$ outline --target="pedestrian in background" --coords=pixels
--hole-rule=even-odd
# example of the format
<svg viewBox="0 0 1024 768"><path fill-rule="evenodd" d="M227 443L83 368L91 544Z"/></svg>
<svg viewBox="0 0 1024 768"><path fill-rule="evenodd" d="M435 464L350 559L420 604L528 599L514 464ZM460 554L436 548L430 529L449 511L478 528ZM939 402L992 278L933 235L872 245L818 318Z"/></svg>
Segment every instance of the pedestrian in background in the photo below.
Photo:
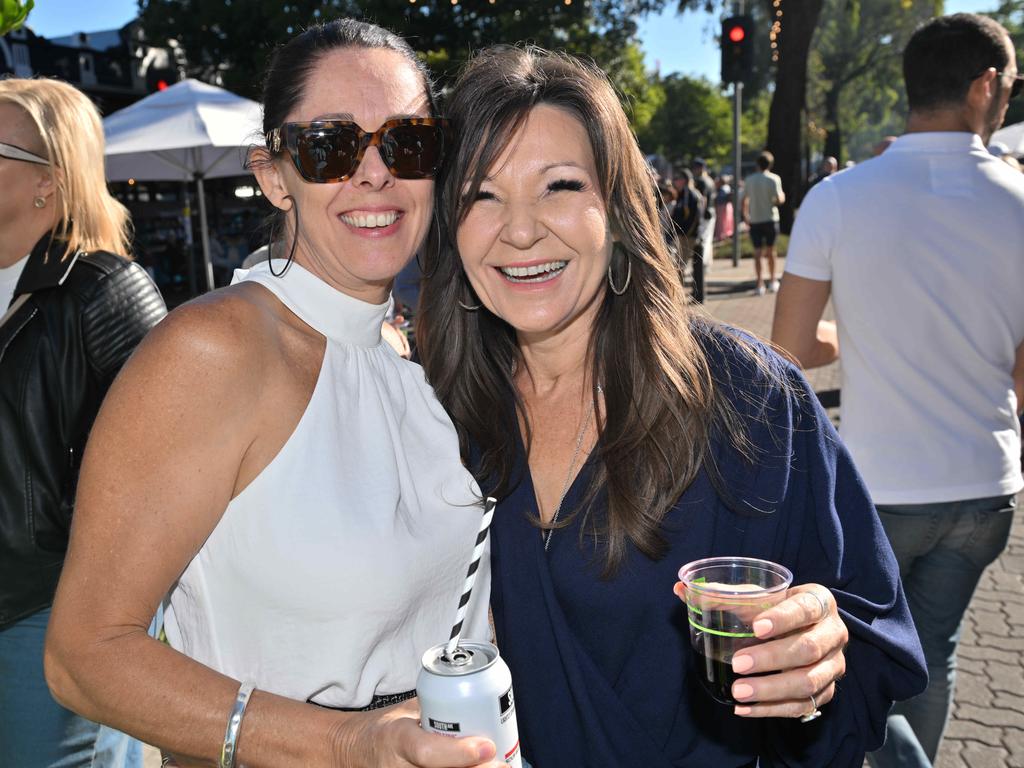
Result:
<svg viewBox="0 0 1024 768"><path fill-rule="evenodd" d="M732 177L727 175L722 175L717 179L716 186L715 204L716 214L714 232L714 240L721 241L733 237L735 223L734 219Z"/></svg>
<svg viewBox="0 0 1024 768"><path fill-rule="evenodd" d="M100 404L119 369L145 334L166 314L164 303L146 271L128 257L130 224L127 210L108 193L104 176L104 140L99 114L87 97L69 85L49 79L0 79L0 402L0 749L0 765L21 768L48 766L114 768L141 765L141 745L135 740L83 718L56 703L47 688L43 670L44 637L68 542L78 473L85 443Z"/></svg>
<svg viewBox="0 0 1024 768"><path fill-rule="evenodd" d="M697 247L705 272L712 263L714 246L717 210L715 205L716 187L715 181L708 172L706 161L701 157L695 157L691 164L695 187L705 200L705 209L698 228L698 236Z"/></svg>
<svg viewBox="0 0 1024 768"><path fill-rule="evenodd" d="M929 766L934 762L953 700L957 648L962 618L984 568L1001 554L1010 531L1016 493L1021 490L1019 412L1024 401L1024 177L987 152L984 145L1004 119L1008 103L1021 89L1014 48L1005 28L984 16L957 14L930 21L914 34L903 53L903 69L910 112L905 133L877 158L823 181L804 199L790 243L785 274L776 309L772 338L808 368L832 362L842 349L841 433L864 477L894 549L929 667L930 683L925 694L896 707L884 748L870 757L874 766ZM831 296L837 324L821 322L822 311Z"/></svg>
<svg viewBox="0 0 1024 768"><path fill-rule="evenodd" d="M764 295L766 290L775 293L780 285L776 277L776 257L775 244L779 231L780 214L777 207L786 201L780 177L772 172L774 157L770 151L764 151L756 158L759 171L745 177L742 204L742 218L749 226L749 233L754 250L754 261L756 280L755 291L756 295ZM762 271L767 267L767 277Z"/></svg>
<svg viewBox="0 0 1024 768"><path fill-rule="evenodd" d="M838 159L832 156L827 156L822 158L818 170L809 180L809 184L808 189L812 188L820 182L837 172L838 168Z"/></svg>
<svg viewBox="0 0 1024 768"><path fill-rule="evenodd" d="M895 136L885 136L875 144L872 150L872 156L876 157L882 154L896 141L897 137Z"/></svg>
<svg viewBox="0 0 1024 768"><path fill-rule="evenodd" d="M690 260L693 290L693 300L698 303L702 303L704 299L704 264L700 250L700 224L703 219L707 201L696 188L692 171L684 168L675 176L674 183L677 194L672 210L671 219L680 237L680 251Z"/></svg>

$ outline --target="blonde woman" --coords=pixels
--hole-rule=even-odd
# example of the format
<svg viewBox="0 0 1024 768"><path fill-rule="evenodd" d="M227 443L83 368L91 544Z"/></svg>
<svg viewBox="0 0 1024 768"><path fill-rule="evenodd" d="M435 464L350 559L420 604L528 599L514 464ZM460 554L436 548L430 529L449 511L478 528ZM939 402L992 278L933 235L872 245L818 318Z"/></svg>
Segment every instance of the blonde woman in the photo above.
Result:
<svg viewBox="0 0 1024 768"><path fill-rule="evenodd" d="M106 190L103 163L104 141L99 115L90 101L72 86L52 80L9 79L0 81L0 331L0 563L0 766L116 766L141 764L139 743L84 719L59 706L50 696L42 672L44 636L67 545L79 462L92 421L115 374L144 335L166 312L162 299L143 269L128 259L128 213Z"/></svg>

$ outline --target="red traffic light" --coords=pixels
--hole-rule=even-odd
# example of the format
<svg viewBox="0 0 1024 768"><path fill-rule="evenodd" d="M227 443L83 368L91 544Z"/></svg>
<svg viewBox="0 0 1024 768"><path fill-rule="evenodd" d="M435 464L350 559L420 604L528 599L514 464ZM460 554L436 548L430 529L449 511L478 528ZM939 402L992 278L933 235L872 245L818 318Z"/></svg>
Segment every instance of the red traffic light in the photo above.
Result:
<svg viewBox="0 0 1024 768"><path fill-rule="evenodd" d="M162 79L157 82L156 87L158 91L162 91L167 89L169 87L167 82Z"/></svg>
<svg viewBox="0 0 1024 768"><path fill-rule="evenodd" d="M748 79L754 68L754 45L756 41L752 19L748 16L740 15L723 19L721 29L722 81L726 83L740 82Z"/></svg>

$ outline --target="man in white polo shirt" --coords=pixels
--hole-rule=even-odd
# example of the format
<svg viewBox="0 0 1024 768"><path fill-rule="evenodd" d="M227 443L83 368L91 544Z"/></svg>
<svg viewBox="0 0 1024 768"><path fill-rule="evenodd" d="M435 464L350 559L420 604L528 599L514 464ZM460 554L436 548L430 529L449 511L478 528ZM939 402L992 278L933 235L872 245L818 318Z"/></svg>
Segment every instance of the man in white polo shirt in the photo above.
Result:
<svg viewBox="0 0 1024 768"><path fill-rule="evenodd" d="M797 216L775 314L773 339L808 368L832 362L842 349L841 433L868 487L893 546L930 670L929 690L894 710L885 747L869 757L874 766L930 766L935 758L951 705L959 625L983 570L1006 546L1017 491L1021 490L1019 412L1024 401L1024 177L987 153L984 145L1003 120L1008 102L1021 88L1013 46L1005 30L995 21L969 13L933 19L914 34L904 53L903 66L910 110L906 131L884 154L822 181L807 196ZM831 294L837 324L821 322L822 312Z"/></svg>

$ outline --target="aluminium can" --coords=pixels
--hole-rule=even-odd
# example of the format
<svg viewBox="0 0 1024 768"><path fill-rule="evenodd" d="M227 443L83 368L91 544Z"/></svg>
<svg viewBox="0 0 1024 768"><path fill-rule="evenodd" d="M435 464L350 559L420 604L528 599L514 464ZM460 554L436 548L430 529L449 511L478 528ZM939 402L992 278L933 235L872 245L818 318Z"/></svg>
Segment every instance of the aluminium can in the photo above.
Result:
<svg viewBox="0 0 1024 768"><path fill-rule="evenodd" d="M434 647L424 653L416 687L421 711L421 727L425 730L453 737L482 736L492 739L497 748L497 757L513 768L522 768L511 674L494 644L474 641L462 641L448 660L445 654L445 643Z"/></svg>

